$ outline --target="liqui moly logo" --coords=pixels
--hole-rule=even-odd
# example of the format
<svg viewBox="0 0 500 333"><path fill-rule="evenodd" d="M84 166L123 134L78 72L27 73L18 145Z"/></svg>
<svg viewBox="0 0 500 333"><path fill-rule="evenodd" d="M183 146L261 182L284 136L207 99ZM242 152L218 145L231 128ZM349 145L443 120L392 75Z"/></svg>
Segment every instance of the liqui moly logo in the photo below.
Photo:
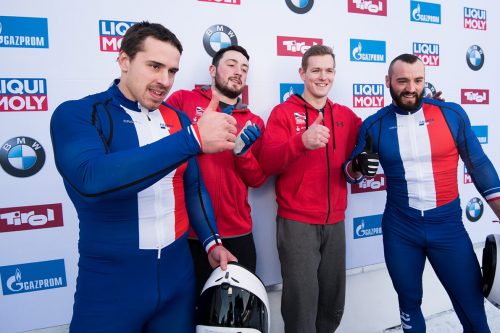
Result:
<svg viewBox="0 0 500 333"><path fill-rule="evenodd" d="M47 86L46 79L40 78L0 78L0 112L19 111L48 111L47 94Z"/></svg>
<svg viewBox="0 0 500 333"><path fill-rule="evenodd" d="M227 4L240 5L240 0L197 0L203 2L208 2L222 4Z"/></svg>
<svg viewBox="0 0 500 333"><path fill-rule="evenodd" d="M13 207L5 208L0 208L0 233L5 232L28 230L37 229L58 227L62 227L63 225L62 205L59 203L55 204L51 204L30 206Z"/></svg>
<svg viewBox="0 0 500 333"><path fill-rule="evenodd" d="M487 30L487 19L486 10L472 8L464 7L464 28L468 29L483 30Z"/></svg>
<svg viewBox="0 0 500 333"><path fill-rule="evenodd" d="M469 184L473 183L472 180L471 175L469 174L467 169L465 165L464 166L464 172L463 183L465 184Z"/></svg>
<svg viewBox="0 0 500 333"><path fill-rule="evenodd" d="M489 104L489 90L487 89L461 89L461 104Z"/></svg>
<svg viewBox="0 0 500 333"><path fill-rule="evenodd" d="M387 16L387 0L348 0L348 12L355 13L372 15Z"/></svg>
<svg viewBox="0 0 500 333"><path fill-rule="evenodd" d="M322 45L323 40L319 38L292 37L282 36L277 36L277 56L291 56L302 57L305 52L312 46L317 45Z"/></svg>
<svg viewBox="0 0 500 333"><path fill-rule="evenodd" d="M112 21L108 20L99 20L99 28L100 50L106 52L119 52L121 45L121 41L127 29L137 22Z"/></svg>
<svg viewBox="0 0 500 333"><path fill-rule="evenodd" d="M351 185L351 193L354 194L372 192L378 191L382 191L386 190L386 179L384 174L377 174L371 178L364 178L360 183Z"/></svg>
<svg viewBox="0 0 500 333"><path fill-rule="evenodd" d="M375 107L379 108L384 106L384 84L353 84L353 107L358 108L366 108Z"/></svg>
<svg viewBox="0 0 500 333"><path fill-rule="evenodd" d="M413 43L413 54L421 59L424 64L428 66L439 66L439 59L440 61L439 52L439 44L421 43L415 42L417 43Z"/></svg>

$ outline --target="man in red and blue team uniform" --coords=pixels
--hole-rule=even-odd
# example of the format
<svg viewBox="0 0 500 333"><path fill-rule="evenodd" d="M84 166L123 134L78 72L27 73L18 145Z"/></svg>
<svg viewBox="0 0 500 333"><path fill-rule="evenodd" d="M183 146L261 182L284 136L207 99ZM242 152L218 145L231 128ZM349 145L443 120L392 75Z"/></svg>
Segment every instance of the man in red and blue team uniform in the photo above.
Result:
<svg viewBox="0 0 500 333"><path fill-rule="evenodd" d="M175 35L161 25L143 22L133 25L124 35L118 60L122 75L108 90L79 100L65 102L55 110L51 120L51 134L57 168L63 178L66 189L77 211L80 222L79 269L72 320L70 326L70 332L177 332L194 332L195 275L187 240L189 225L195 229L213 266L220 264L224 270L228 261L237 259L220 244L209 197L203 184L195 156L202 152L209 153L234 149L236 137L235 121L231 116L214 112L218 101L214 99L196 125L192 125L184 114L168 106L158 109L172 86L179 64L182 47Z"/></svg>
<svg viewBox="0 0 500 333"><path fill-rule="evenodd" d="M402 54L391 62L385 84L390 90L393 102L365 120L360 130L357 145L345 167L346 174L352 183L362 179L362 175L374 176L378 164L373 162L379 159L387 179L387 201L382 222L384 251L387 267L399 300L402 328L405 333L416 333L425 332L425 321L420 307L422 300L422 274L427 257L447 292L465 332L485 333L489 332L481 289L481 271L470 239L463 224L457 182L457 163L460 155L470 173L477 189L493 209L496 215L500 217L500 180L492 164L484 152L472 129L466 113L458 104L423 98L425 78L424 65L418 57L410 54Z"/></svg>
<svg viewBox="0 0 500 333"><path fill-rule="evenodd" d="M168 98L167 103L185 112L194 124L196 123L207 107L212 97L212 91L216 92L220 98L218 111L232 115L236 120L239 133L237 140L240 144L232 151L227 151L214 154L201 154L197 158L204 181L212 201L218 229L225 247L238 258L238 262L254 273L256 266L256 251L252 231L252 222L250 206L248 202L248 187L259 187L265 182L266 178L258 161L261 147L261 135L264 131L264 122L260 117L252 113L246 105L242 103L239 97L245 87L249 66L249 56L246 50L240 46L234 45L219 50L213 57L209 70L212 81L212 85L193 89L192 91L180 90L174 93ZM201 292L203 286L212 271L203 248L198 240L190 238L189 243L194 258L198 290Z"/></svg>

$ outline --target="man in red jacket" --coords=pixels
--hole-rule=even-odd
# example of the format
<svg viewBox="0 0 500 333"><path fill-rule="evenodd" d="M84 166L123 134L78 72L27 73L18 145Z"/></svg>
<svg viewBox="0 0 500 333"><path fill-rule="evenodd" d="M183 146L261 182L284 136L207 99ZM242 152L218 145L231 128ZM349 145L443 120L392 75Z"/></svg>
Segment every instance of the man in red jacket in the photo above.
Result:
<svg viewBox="0 0 500 333"><path fill-rule="evenodd" d="M263 184L266 178L258 161L258 157L261 149L261 135L264 131L264 122L260 117L252 113L244 103L239 98L245 86L249 65L249 56L246 50L240 46L230 46L218 51L213 58L209 70L212 81L212 85L190 90L181 90L174 93L167 99L167 103L185 112L195 124L209 104L214 90L220 99L218 111L227 113L233 116L237 122L238 135L235 150L213 154L203 154L198 156L198 162L200 166L203 179L208 190L214 209L216 223L225 247L238 258L238 262L253 272L256 268L256 253L252 230L252 222L250 208L248 201L248 187L257 187ZM200 292L212 269L207 260L205 252L197 239L190 239L190 245L197 271L198 287Z"/></svg>
<svg viewBox="0 0 500 333"><path fill-rule="evenodd" d="M334 103L327 96L332 86L335 74L335 57L331 47L316 45L308 49L303 56L299 73L304 83L304 92L300 95L293 95L273 109L267 123L267 129L263 139L260 161L264 172L277 175L276 181L277 213L277 243L283 281L281 310L286 332L332 332L339 326L344 309L345 289L345 238L344 223L347 200L347 189L342 167L355 145L361 119L345 106Z"/></svg>

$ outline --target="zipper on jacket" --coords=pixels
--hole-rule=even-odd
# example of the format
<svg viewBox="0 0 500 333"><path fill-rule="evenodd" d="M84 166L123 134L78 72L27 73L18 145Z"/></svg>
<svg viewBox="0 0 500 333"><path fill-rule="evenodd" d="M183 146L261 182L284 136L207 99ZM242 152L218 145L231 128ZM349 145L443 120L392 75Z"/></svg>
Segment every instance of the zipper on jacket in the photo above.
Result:
<svg viewBox="0 0 500 333"><path fill-rule="evenodd" d="M327 165L326 164L327 170L327 213L325 221L325 224L329 223L328 222L331 209L331 205L330 186L330 178L331 180L329 157L329 144L327 143L325 148ZM320 110L317 110L323 114L323 125L326 126L325 121L324 108ZM335 135L334 134L334 128L333 115L331 111L332 121L332 135ZM335 137L333 136L333 142L335 142Z"/></svg>

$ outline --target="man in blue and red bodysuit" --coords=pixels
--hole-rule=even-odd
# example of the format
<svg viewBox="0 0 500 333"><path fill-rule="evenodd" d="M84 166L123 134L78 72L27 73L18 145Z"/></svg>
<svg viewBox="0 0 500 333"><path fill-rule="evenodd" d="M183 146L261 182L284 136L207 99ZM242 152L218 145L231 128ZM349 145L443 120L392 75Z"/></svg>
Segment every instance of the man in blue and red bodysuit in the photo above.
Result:
<svg viewBox="0 0 500 333"><path fill-rule="evenodd" d="M65 187L77 211L80 222L79 270L70 332L194 332L195 275L187 238L189 225L196 231L213 267L219 264L225 269L228 261L237 259L221 245L209 196L202 181L198 165L194 157L202 152L211 153L234 149L236 137L235 120L230 115L213 112L219 102L215 97L197 124L193 125L184 114L168 106L159 110L171 87L178 69L182 46L174 34L160 24L141 22L130 27L124 36L118 58L121 75L108 90L79 100L65 102L56 109L51 119L51 134L57 169L63 177Z"/></svg>
<svg viewBox="0 0 500 333"><path fill-rule="evenodd" d="M398 295L402 328L405 333L416 333L425 332L425 321L420 307L422 300L422 273L427 258L450 297L451 301L465 332L490 333L485 314L484 300L481 290L481 271L471 241L463 224L457 181L457 168L459 155L464 162L478 191L486 200L497 216L500 216L500 180L492 164L483 151L479 142L472 129L466 113L458 104L423 98L425 80L424 65L418 57L410 54L402 54L391 62L385 84L390 90L393 102L365 120L359 132L357 145L345 166L345 173L350 182L361 181L362 175L373 176L376 172L379 158L387 179L387 200L382 222L384 251L387 267L395 289Z"/></svg>

